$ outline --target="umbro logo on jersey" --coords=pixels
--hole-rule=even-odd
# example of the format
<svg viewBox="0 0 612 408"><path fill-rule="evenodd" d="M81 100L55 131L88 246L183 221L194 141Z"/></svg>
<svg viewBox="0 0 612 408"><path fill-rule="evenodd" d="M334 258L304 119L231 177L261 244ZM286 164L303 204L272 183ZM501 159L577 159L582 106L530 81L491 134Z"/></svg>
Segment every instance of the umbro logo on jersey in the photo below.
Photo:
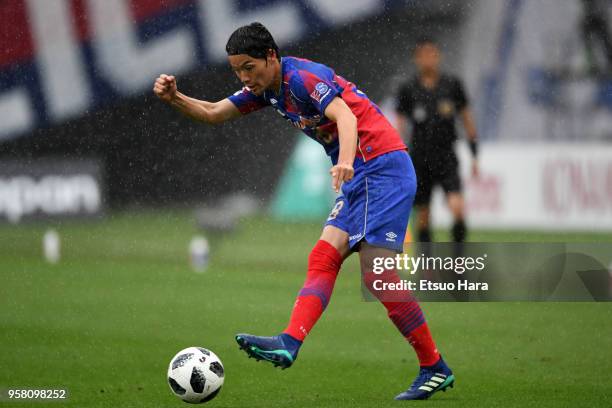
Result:
<svg viewBox="0 0 612 408"><path fill-rule="evenodd" d="M396 241L397 236L398 235L393 232L389 232L385 234L387 238L386 239L387 241L394 242Z"/></svg>
<svg viewBox="0 0 612 408"><path fill-rule="evenodd" d="M273 105L275 105L279 102L274 98L270 98L270 103Z"/></svg>

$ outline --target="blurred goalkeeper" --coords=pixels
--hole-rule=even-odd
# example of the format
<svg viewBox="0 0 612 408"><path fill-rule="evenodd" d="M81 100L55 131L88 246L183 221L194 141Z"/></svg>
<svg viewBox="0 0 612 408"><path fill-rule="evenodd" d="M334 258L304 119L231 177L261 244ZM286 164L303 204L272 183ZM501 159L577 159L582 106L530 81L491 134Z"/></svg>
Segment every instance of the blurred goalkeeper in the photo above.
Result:
<svg viewBox="0 0 612 408"><path fill-rule="evenodd" d="M238 333L236 340L241 348L251 357L285 368L290 367L296 359L301 345L327 306L342 262L353 252L359 252L363 283L384 305L391 320L415 350L420 363L420 372L408 390L395 397L403 400L424 399L453 385L454 376L439 354L419 306L408 291L375 290L374 280L392 283L400 280L394 268L373 274L374 258L393 257L403 250L402 245L416 189L416 178L411 160L399 135L374 104L354 85L335 73L330 67L304 59L286 56L281 58L278 47L268 30L258 22L237 29L229 38L226 47L230 66L244 86L240 91L218 102L209 102L191 98L177 91L176 79L170 75L162 75L155 81L154 92L159 98L195 120L214 124L239 117L270 106L290 123L322 145L332 162L330 173L332 188L340 194L325 224L320 238L309 255L306 280L296 299L288 325L281 334L270 338Z"/></svg>
<svg viewBox="0 0 612 408"><path fill-rule="evenodd" d="M466 228L461 181L459 175L458 160L454 150L454 144L457 138L456 119L461 118L465 129L472 156L472 175L477 178L479 171L477 156L478 150L476 129L466 93L460 79L440 73L441 52L437 44L429 39L421 39L417 44L414 51L414 60L418 70L418 74L400 87L396 107L398 114L398 129L401 134L407 134L408 122L412 125L410 152L413 159L418 181L417 191L414 203L417 209L417 238L419 242L432 242L432 235L430 229L430 205L432 190L436 185L440 185L446 194L447 202L454 219L451 234L454 242L463 242L466 238Z"/></svg>

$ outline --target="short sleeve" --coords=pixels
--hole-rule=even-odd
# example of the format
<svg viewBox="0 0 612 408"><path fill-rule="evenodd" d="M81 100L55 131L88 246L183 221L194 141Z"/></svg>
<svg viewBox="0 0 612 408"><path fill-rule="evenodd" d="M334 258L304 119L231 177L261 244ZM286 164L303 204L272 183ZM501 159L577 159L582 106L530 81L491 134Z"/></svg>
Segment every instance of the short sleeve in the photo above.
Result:
<svg viewBox="0 0 612 408"><path fill-rule="evenodd" d="M302 94L303 97L307 97L317 110L322 114L324 114L327 107L335 97L340 94L332 80L324 78L310 72L305 72L300 74L305 93Z"/></svg>
<svg viewBox="0 0 612 408"><path fill-rule="evenodd" d="M460 111L467 107L469 103L469 101L464 89L462 82L457 78L454 81L454 92L453 96L457 110Z"/></svg>
<svg viewBox="0 0 612 408"><path fill-rule="evenodd" d="M405 85L401 86L398 92L396 99L396 103L395 107L396 111L406 116L410 116L412 111L412 96L410 88L406 83Z"/></svg>
<svg viewBox="0 0 612 408"><path fill-rule="evenodd" d="M238 91L232 95L228 98L238 109L240 113L244 115L261 109L269 105L265 98L258 96L253 93L248 89L245 86L242 90Z"/></svg>

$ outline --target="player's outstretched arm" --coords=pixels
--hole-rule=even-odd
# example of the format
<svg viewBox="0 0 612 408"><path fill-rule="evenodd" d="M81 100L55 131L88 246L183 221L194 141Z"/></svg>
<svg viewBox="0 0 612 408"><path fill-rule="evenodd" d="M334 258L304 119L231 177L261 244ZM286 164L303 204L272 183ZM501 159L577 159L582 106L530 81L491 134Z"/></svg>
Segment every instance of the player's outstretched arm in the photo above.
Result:
<svg viewBox="0 0 612 408"><path fill-rule="evenodd" d="M195 120L211 124L217 124L231 119L240 116L240 113L233 103L226 98L218 102L211 102L200 100L186 96L177 90L176 78L171 75L162 74L156 79L153 90L156 95L163 101L169 104L182 113Z"/></svg>
<svg viewBox="0 0 612 408"><path fill-rule="evenodd" d="M357 130L357 119L346 103L340 97L335 97L329 104L325 110L325 116L334 121L337 125L339 142L339 152L338 163L330 169L330 173L332 176L332 186L335 191L339 192L342 182L351 180L354 174L353 164L356 152L358 135Z"/></svg>

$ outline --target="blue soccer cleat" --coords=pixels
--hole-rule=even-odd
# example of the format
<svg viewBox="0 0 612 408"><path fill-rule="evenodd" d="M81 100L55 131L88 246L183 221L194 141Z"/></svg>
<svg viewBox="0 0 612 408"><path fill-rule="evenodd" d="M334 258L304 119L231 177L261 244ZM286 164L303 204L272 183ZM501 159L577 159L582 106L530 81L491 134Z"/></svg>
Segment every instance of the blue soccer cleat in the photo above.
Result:
<svg viewBox="0 0 612 408"><path fill-rule="evenodd" d="M439 391L445 391L448 387L452 388L454 384L455 379L451 369L447 366L441 356L440 360L432 366L426 367L421 367L419 374L407 391L403 392L395 397L396 400L421 400L430 398L435 393Z"/></svg>
<svg viewBox="0 0 612 408"><path fill-rule="evenodd" d="M255 358L257 361L262 360L270 362L276 367L280 367L285 369L291 366L297 357L298 352L302 342L287 334L283 334L271 337L263 337L246 334L238 334L235 338L241 349L245 351L250 358Z"/></svg>

